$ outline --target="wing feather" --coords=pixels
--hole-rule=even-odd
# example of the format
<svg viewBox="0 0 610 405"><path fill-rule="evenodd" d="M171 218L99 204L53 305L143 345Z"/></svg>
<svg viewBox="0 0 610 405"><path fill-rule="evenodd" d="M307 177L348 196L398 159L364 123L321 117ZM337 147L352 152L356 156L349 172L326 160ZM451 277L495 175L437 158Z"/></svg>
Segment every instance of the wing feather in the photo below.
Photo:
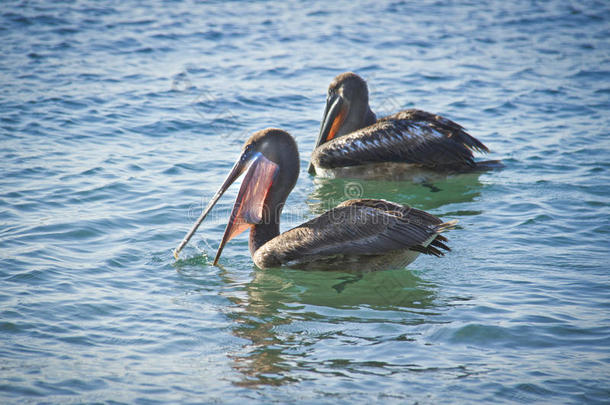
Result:
<svg viewBox="0 0 610 405"><path fill-rule="evenodd" d="M265 244L256 253L257 259L272 266L282 265L296 262L301 263L341 256L380 255L399 250L409 249L429 254L443 255L439 248L447 247L440 242L430 247L431 241L438 237L438 233L453 223L443 223L439 218L420 210L382 200L361 199L347 201L319 216L278 236Z"/></svg>
<svg viewBox="0 0 610 405"><path fill-rule="evenodd" d="M374 124L351 133L334 139L318 147L312 155L312 160L318 167L331 168L360 165L368 163L395 162L411 163L433 168L475 166L473 151L489 152L485 145L467 133L463 127L448 119L419 110L412 109L402 111L393 115L382 118Z"/></svg>

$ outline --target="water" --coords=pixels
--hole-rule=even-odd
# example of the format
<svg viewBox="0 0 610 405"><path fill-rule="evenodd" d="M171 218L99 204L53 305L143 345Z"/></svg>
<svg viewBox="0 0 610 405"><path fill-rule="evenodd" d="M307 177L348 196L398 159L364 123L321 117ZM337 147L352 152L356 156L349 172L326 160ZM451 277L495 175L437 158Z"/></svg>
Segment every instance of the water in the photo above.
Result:
<svg viewBox="0 0 610 405"><path fill-rule="evenodd" d="M54 2L5 2L0 7L0 173L0 402L7 403L242 403L297 402L320 403L595 403L610 402L609 236L610 185L610 5L603 1L403 3L329 3ZM301 177L286 207L282 228L286 230L350 196L380 197L414 205L447 219L459 219L461 228L448 233L453 251L444 258L421 257L407 268L363 275L282 270L259 271L252 264L244 236L226 246L219 267L210 266L238 186L229 191L176 263L170 254L225 176L249 133L270 126L286 129L296 137L301 151ZM305 174L331 78L346 70L354 70L369 81L372 107L380 116L409 106L440 113L462 124L493 151L488 157L505 161L504 171L440 179L430 187L395 181L316 180Z"/></svg>

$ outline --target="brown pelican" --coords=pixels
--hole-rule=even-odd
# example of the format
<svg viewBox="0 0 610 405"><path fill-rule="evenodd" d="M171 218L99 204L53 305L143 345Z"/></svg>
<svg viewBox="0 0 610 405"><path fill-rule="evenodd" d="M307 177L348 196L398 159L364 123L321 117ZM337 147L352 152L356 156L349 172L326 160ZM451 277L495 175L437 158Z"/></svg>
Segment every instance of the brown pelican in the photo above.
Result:
<svg viewBox="0 0 610 405"><path fill-rule="evenodd" d="M420 253L442 256L444 250L450 250L444 243L448 240L439 233L453 227L457 221L443 222L438 218L421 210L383 200L367 199L358 199L346 201L316 218L281 234L279 230L280 215L286 199L296 183L299 172L299 156L295 141L287 132L272 128L254 133L245 144L239 157L228 176L191 229L174 252L176 258L208 213L230 185L247 169L214 261L216 266L225 243L244 230L250 228L249 246L253 262L260 268L285 266L304 269L331 270L374 270L403 267L414 260Z"/></svg>
<svg viewBox="0 0 610 405"><path fill-rule="evenodd" d="M378 120L369 107L367 84L361 77L350 72L337 75L330 84L323 118L317 141L310 162L308 173L329 177L338 177L377 171L381 173L390 173L396 170L415 169L442 172L459 172L488 169L502 165L496 161L474 162L473 151L488 152L488 147L464 131L461 126L450 120L437 115L414 109L407 109Z"/></svg>

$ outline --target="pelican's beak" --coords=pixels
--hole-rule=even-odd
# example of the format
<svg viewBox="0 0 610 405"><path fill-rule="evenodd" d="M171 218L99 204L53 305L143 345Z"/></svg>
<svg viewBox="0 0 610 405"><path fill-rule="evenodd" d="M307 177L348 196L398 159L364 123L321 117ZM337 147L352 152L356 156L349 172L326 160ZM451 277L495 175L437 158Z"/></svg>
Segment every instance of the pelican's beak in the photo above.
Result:
<svg viewBox="0 0 610 405"><path fill-rule="evenodd" d="M204 219L214 206L218 200L235 180L249 167L238 194L220 245L213 264L216 265L226 242L253 225L259 223L262 219L265 199L279 168L277 164L267 159L259 152L247 149L242 154L221 186L190 230L174 252L174 257L178 260L178 254L188 242Z"/></svg>
<svg viewBox="0 0 610 405"><path fill-rule="evenodd" d="M333 139L342 125L347 115L347 105L341 96L334 94L328 96L321 126L314 150L324 143ZM315 169L312 163L310 162L308 169L309 174L315 175Z"/></svg>

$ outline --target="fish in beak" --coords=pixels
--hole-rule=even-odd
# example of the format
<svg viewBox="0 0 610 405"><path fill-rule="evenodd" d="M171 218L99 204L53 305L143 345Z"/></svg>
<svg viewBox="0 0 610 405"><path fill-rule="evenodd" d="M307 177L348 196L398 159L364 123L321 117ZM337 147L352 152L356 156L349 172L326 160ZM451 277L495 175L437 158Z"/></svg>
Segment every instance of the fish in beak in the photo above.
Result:
<svg viewBox="0 0 610 405"><path fill-rule="evenodd" d="M214 206L218 200L235 180L245 171L247 171L234 204L229 220L213 263L216 266L222 251L227 242L245 230L262 221L266 197L279 169L279 165L265 157L262 153L255 150L251 144L246 146L240 157L219 189L215 194L205 209L174 252L174 257L178 260L178 255L194 234L199 226Z"/></svg>
<svg viewBox="0 0 610 405"><path fill-rule="evenodd" d="M315 145L314 150L324 143L333 139L341 127L347 116L348 108L347 104L341 96L333 93L328 95L320 131ZM315 169L311 161L308 168L308 173L315 176Z"/></svg>

